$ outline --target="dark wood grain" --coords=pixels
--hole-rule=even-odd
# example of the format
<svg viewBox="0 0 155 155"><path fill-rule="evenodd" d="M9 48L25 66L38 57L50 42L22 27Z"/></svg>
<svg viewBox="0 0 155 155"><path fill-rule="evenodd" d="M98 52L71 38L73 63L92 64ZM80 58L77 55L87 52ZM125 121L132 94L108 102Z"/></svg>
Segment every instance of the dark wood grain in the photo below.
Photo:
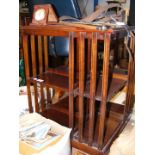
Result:
<svg viewBox="0 0 155 155"><path fill-rule="evenodd" d="M31 52L32 62L32 66L33 76L36 76L37 75L36 66L36 55L35 42L35 36L33 35L31 35Z"/></svg>
<svg viewBox="0 0 155 155"><path fill-rule="evenodd" d="M70 46L69 53L69 63L70 61L69 66L69 117L70 115L69 120L69 127L72 128L73 128L74 124L74 96L73 92L74 88L74 33L70 33L69 40L69 46L70 44L69 48Z"/></svg>
<svg viewBox="0 0 155 155"><path fill-rule="evenodd" d="M42 37L44 38L44 56L45 62L44 60L45 64L45 70L49 69L48 68L48 40L47 36Z"/></svg>
<svg viewBox="0 0 155 155"><path fill-rule="evenodd" d="M135 47L134 42L134 36L131 35L130 41L129 39L128 42L129 40L129 45L132 56L130 54L129 56L128 71L128 75L127 90L126 99L125 106L126 104L124 111L124 117L127 117L130 112L132 111L134 99L134 83L135 69L134 54L134 49L135 51L134 45Z"/></svg>
<svg viewBox="0 0 155 155"><path fill-rule="evenodd" d="M99 149L101 149L103 144L103 139L105 128L104 129L105 122L106 106L107 97L108 93L107 94L108 89L108 85L109 69L109 64L110 48L110 36L109 34L105 34L104 45L104 49L103 64L103 68L102 85L102 97L100 109L99 127L98 141L98 145Z"/></svg>
<svg viewBox="0 0 155 155"><path fill-rule="evenodd" d="M41 110L42 112L45 111L45 105L46 107L45 103L44 90L44 86L42 82L41 81L40 85L41 99L40 103L41 101Z"/></svg>
<svg viewBox="0 0 155 155"><path fill-rule="evenodd" d="M107 116L106 120L105 125L106 128L105 133L104 139L105 137L104 144L103 142L104 153L103 151L98 149L98 137L99 123L100 113L98 113L97 121L95 123L95 127L93 140L91 149L87 149L88 146L90 148L88 139L89 135L88 132L89 128L89 124L88 121L84 123L86 124L84 130L83 142L80 147L82 147L82 150L84 150L88 153L92 154L93 155L93 153L95 150L99 153L103 155L106 150L107 152L107 148L104 148L105 147L107 147L107 143L109 143L111 142L111 138L112 136L116 136L116 131L119 126L122 127L123 114L118 115L117 113L113 112L112 112ZM79 142L76 142L78 140L79 134L78 130L77 132L74 133L72 142L73 142L73 146L74 148L76 145L77 149L80 144ZM75 142L77 143L75 145L74 142ZM117 116L117 120L116 118ZM94 150L91 150L92 149Z"/></svg>
<svg viewBox="0 0 155 155"><path fill-rule="evenodd" d="M69 78L64 76L61 76L57 74L49 72L45 72L43 73L38 75L37 78L42 80L44 81L44 85L47 86L52 87L58 89L62 89L60 90L67 91L68 93L69 89ZM33 80L33 77L32 78Z"/></svg>
<svg viewBox="0 0 155 155"><path fill-rule="evenodd" d="M89 140L89 145L92 145L93 138L94 128L95 107L95 95L96 85L96 81L97 65L97 33L92 33L92 41L91 46L92 44L91 59L91 65L90 80L90 95L91 99L90 97L89 108L89 137L88 142Z"/></svg>
<svg viewBox="0 0 155 155"><path fill-rule="evenodd" d="M43 51L42 44L42 37L40 36L38 36L38 50L39 64L39 72L40 74L43 73L43 54L42 49Z"/></svg>
<svg viewBox="0 0 155 155"><path fill-rule="evenodd" d="M37 84L36 80L33 81L34 87L34 93L35 107L35 112L38 112L39 114L40 110L38 100L38 91Z"/></svg>
<svg viewBox="0 0 155 155"><path fill-rule="evenodd" d="M91 48L92 44L91 43L91 39L89 37L88 41L88 45L86 46L88 46L87 53L87 71L88 75L90 71L91 66L90 68L91 64Z"/></svg>
<svg viewBox="0 0 155 155"><path fill-rule="evenodd" d="M69 77L69 67L65 65L60 65L62 66L59 66L55 68L48 68L47 71L50 72L60 75L64 76Z"/></svg>
<svg viewBox="0 0 155 155"><path fill-rule="evenodd" d="M100 38L103 38L103 34L106 32L108 33L112 33L113 31L112 29L108 29L104 31L98 30L89 29L81 28L73 26L67 26L60 23L59 24L47 25L46 26L42 25L38 26L37 24L37 26L33 25L29 26L20 26L20 30L21 32L24 31L24 33L32 34L37 35L45 35L50 36L52 33L52 36L69 36L69 33L72 32L100 32ZM91 38L90 34L89 37ZM60 32L61 29L61 34Z"/></svg>
<svg viewBox="0 0 155 155"><path fill-rule="evenodd" d="M45 70L47 70L49 66L48 57L48 37L46 36L42 37L44 38L44 60L45 66ZM47 96L47 102L50 103L52 102L50 92L48 85L46 88Z"/></svg>
<svg viewBox="0 0 155 155"><path fill-rule="evenodd" d="M124 28L119 29L109 29L104 31L98 30L93 30L72 26L68 26L60 24L52 24L54 25L38 26L28 26L20 27L20 33L22 33L23 39L25 69L27 84L29 107L29 111L33 112L31 97L30 84L33 84L35 88L35 109L44 116L58 122L58 123L72 127L73 136L71 138L72 146L93 155L106 155L111 144L125 124L133 106L132 102L134 87L134 59L130 59L129 62L128 75L124 74L124 72L120 72L109 74L109 59L110 47L111 39L116 39L116 36L123 37L127 35L127 34ZM49 68L48 63L48 36L64 36L69 38L69 67ZM57 104L45 104L44 88L46 88L48 96L47 103L49 103L51 97L49 93L48 94L50 87L61 91L65 91L70 97L66 100L58 100ZM123 88L127 83L127 95L125 105L118 105L108 102L117 92ZM103 68L102 73L97 71L97 42L104 42L104 53L103 51L104 60L102 66ZM130 48L134 56L134 38L132 34L133 39L130 43ZM38 98L42 97L40 103L38 103ZM41 95L42 96L37 96L39 90ZM43 80L42 83L36 80ZM40 85L40 90L36 87ZM89 48L85 48L87 44ZM34 36L37 36L36 41ZM33 75L30 77L30 72ZM29 50L29 49L31 49L31 54Z"/></svg>
<svg viewBox="0 0 155 155"><path fill-rule="evenodd" d="M79 130L79 140L82 141L83 137L83 129L84 113L84 100L83 96L84 92L84 78L85 74L84 76L85 72L85 59L84 44L84 33L82 32L80 33L79 34L78 42L79 52L79 92L81 95L79 97L79 128L78 126Z"/></svg>
<svg viewBox="0 0 155 155"><path fill-rule="evenodd" d="M109 88L108 92L107 101L108 101L120 90L124 87L127 82L128 81L116 78L112 78L110 85L109 83ZM96 88L95 96L95 100L100 101L102 100L101 92L102 88L102 76L98 76L100 77L97 77ZM84 97L91 98L89 91L90 93L90 81L89 79L86 83L86 85L84 93ZM79 91L77 90L75 93L79 95L80 95Z"/></svg>
<svg viewBox="0 0 155 155"><path fill-rule="evenodd" d="M24 60L25 64L24 62L25 68L26 81L27 87L28 98L29 112L33 112L32 101L31 97L30 84L29 77L30 79L30 69L29 64L30 66L29 62L28 47L28 36L27 35L23 35L23 46L24 56Z"/></svg>

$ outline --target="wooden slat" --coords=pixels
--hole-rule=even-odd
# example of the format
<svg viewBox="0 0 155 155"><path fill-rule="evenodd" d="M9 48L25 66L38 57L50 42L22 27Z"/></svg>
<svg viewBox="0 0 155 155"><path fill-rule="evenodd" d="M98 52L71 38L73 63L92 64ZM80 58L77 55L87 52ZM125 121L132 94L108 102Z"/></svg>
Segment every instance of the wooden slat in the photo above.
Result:
<svg viewBox="0 0 155 155"><path fill-rule="evenodd" d="M30 88L30 79L29 81L30 75L30 68L29 64L30 66L29 62L28 49L28 36L27 35L23 35L23 44L24 58L25 72L26 76L27 90L28 96L28 100L29 112L33 112L32 102Z"/></svg>
<svg viewBox="0 0 155 155"><path fill-rule="evenodd" d="M130 66L130 75L128 87L129 87L129 93L128 102L127 113L130 113L132 109L133 102L134 88L134 65L133 61L131 61Z"/></svg>
<svg viewBox="0 0 155 155"><path fill-rule="evenodd" d="M127 111L127 115L130 111L130 108L132 103L130 102L132 102L133 92L132 87L133 89L132 84L133 86L133 82L132 82L134 77L132 76L134 76L133 73L133 58L132 60L129 56L129 73L128 88L128 92L129 90L128 95L128 102ZM132 38L131 36L129 44L132 55L133 57L133 38L132 40L133 36Z"/></svg>
<svg viewBox="0 0 155 155"><path fill-rule="evenodd" d="M40 87L41 97L41 111L44 112L45 110L45 100L44 96L43 83L40 83Z"/></svg>
<svg viewBox="0 0 155 155"><path fill-rule="evenodd" d="M131 67L132 63L131 65L131 60L129 60L128 69L128 77L127 90L126 100L125 109L125 117L128 113L130 103L131 89Z"/></svg>
<svg viewBox="0 0 155 155"><path fill-rule="evenodd" d="M130 107L129 112L131 112L134 105L134 100L133 102L134 98L135 88L134 89L135 85L135 66L133 65L135 65L133 61L132 68L132 73L133 71L132 76L131 89L132 95Z"/></svg>
<svg viewBox="0 0 155 155"><path fill-rule="evenodd" d="M90 71L91 66L90 68L91 65L91 45L92 47L91 43L91 39L89 37L88 40L88 44L87 57L87 71L89 74Z"/></svg>
<svg viewBox="0 0 155 155"><path fill-rule="evenodd" d="M126 116L127 117L128 114L131 110L133 102L132 104L133 101L132 98L133 100L134 86L134 75L135 77L134 72L134 58L133 60L130 56L129 58L128 71L128 76L127 91L126 100L124 112L124 120ZM131 37L130 42L130 47L132 54L133 56L134 54L134 39L135 38Z"/></svg>
<svg viewBox="0 0 155 155"><path fill-rule="evenodd" d="M49 104L53 103L52 102L52 97L50 91L49 87L50 88L49 86L46 86L46 90L47 94L46 95L48 105Z"/></svg>
<svg viewBox="0 0 155 155"><path fill-rule="evenodd" d="M134 89L133 90L134 86L134 79L133 66L134 65L132 61L131 68L131 75L130 84L130 88L131 94L130 92L130 97L129 102L130 100L129 104L130 103L128 108L128 112L129 114L132 110L133 101Z"/></svg>
<svg viewBox="0 0 155 155"><path fill-rule="evenodd" d="M69 48L70 46L69 51L69 127L72 128L73 128L74 124L74 98L73 94L74 84L74 33L71 32L69 36Z"/></svg>
<svg viewBox="0 0 155 155"><path fill-rule="evenodd" d="M48 68L48 45L47 36L44 36L44 52L45 66L45 70L49 69Z"/></svg>
<svg viewBox="0 0 155 155"><path fill-rule="evenodd" d="M124 119L126 119L128 111L129 104L129 100L130 96L129 98L130 94L130 87L129 82L130 84L131 70L131 56L129 53L129 57L128 68L128 72L127 85L127 90L125 103L124 114ZM125 45L123 46L127 47ZM126 48L124 49L127 50ZM131 47L131 44L130 45Z"/></svg>
<svg viewBox="0 0 155 155"><path fill-rule="evenodd" d="M32 74L33 72L33 76L36 76L37 73L36 68L36 56L35 43L35 36L33 35L31 35L31 50L32 64L32 72L33 70Z"/></svg>
<svg viewBox="0 0 155 155"><path fill-rule="evenodd" d="M89 111L89 140L88 138L89 142L89 145L92 145L94 130L94 123L95 107L95 95L96 85L96 81L97 65L97 33L93 33L92 36L92 44L91 59L91 70L90 75L91 73L90 77L91 75L90 80L90 96Z"/></svg>
<svg viewBox="0 0 155 155"><path fill-rule="evenodd" d="M48 37L46 36L44 36L44 58L45 66L45 70L49 69L48 68ZM49 87L46 86L47 98L47 102L50 103L52 102L50 92Z"/></svg>
<svg viewBox="0 0 155 155"><path fill-rule="evenodd" d="M131 44L132 42L131 47L132 53L134 60L133 58L132 64L132 69L131 67L132 71L131 79L132 77L131 82L131 91L132 93L131 98L131 102L130 100L131 103L129 108L129 112L131 112L133 107L134 102L133 101L134 94L135 90L134 85L135 87L135 56L134 58L135 54L135 37L131 32L131 42L132 40Z"/></svg>
<svg viewBox="0 0 155 155"><path fill-rule="evenodd" d="M39 112L39 108L38 99L38 92L37 85L37 81L33 80L34 88L34 93L35 107L35 112Z"/></svg>
<svg viewBox="0 0 155 155"><path fill-rule="evenodd" d="M85 66L85 59L84 44L84 34L86 34L82 32L80 33L79 34L78 42L79 50L79 94L80 92L79 99L79 125L78 123L79 127L79 140L82 141L83 137L83 127L84 115L83 117L84 113L84 97L83 99L84 91L84 82Z"/></svg>
<svg viewBox="0 0 155 155"><path fill-rule="evenodd" d="M105 120L106 108L107 94L108 88L108 84L109 68L109 63L110 47L110 39L111 35L107 33L105 33L104 46L104 51L103 64L103 68L102 85L102 99L100 109L99 126L98 142L98 146L100 150L101 149L103 145L103 139L105 128Z"/></svg>
<svg viewBox="0 0 155 155"><path fill-rule="evenodd" d="M38 36L38 50L39 64L39 73L41 74L43 71L43 65L42 52L42 37L40 36Z"/></svg>

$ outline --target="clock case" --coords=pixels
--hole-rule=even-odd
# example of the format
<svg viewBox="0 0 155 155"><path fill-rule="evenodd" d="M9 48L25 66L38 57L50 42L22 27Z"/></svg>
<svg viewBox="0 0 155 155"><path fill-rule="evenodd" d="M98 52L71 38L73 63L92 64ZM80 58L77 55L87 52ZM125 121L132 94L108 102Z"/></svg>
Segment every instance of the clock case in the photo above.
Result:
<svg viewBox="0 0 155 155"><path fill-rule="evenodd" d="M51 5L49 4L45 4L43 5L34 5L33 15L32 19L32 23L29 25L46 25L51 23L55 23L58 22L58 19ZM40 9L44 9L45 11L45 16L44 18L40 20L36 20L35 17L35 13Z"/></svg>

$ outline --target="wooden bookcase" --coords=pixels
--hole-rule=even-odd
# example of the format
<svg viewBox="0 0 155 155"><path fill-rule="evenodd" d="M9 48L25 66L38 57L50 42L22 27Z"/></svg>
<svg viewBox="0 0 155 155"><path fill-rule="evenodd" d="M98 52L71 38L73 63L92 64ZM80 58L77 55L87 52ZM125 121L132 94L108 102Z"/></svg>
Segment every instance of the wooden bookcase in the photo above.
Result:
<svg viewBox="0 0 155 155"><path fill-rule="evenodd" d="M66 26L61 24L53 24L55 25L37 26L27 26L19 27L23 37L23 43L25 67L28 95L29 112L33 112L34 108L32 105L32 100L30 86L34 86L35 106L35 111L40 113L46 117L55 120L64 125L65 124L72 128L71 141L72 147L79 149L89 154L105 155L108 151L110 146L113 141L124 127L129 119L131 111L132 111L134 95L134 33L131 32L131 37L127 40L127 34L125 29L112 29L104 30L88 29L70 26ZM48 57L48 36L61 36L69 38L69 64L68 69L62 67L53 69L49 68ZM128 69L127 73L115 72L115 69L110 67L110 60L111 42L125 37L126 47L129 53ZM49 89L51 88L57 88L67 93L66 97L60 100L56 104L52 104ZM126 86L126 98L123 105L111 103L110 100L117 92L121 91ZM103 55L102 68L98 70L98 47L99 41L103 46ZM41 101L38 101L38 85L39 87ZM46 95L45 97L44 90L46 89ZM67 121L63 118L69 119Z"/></svg>

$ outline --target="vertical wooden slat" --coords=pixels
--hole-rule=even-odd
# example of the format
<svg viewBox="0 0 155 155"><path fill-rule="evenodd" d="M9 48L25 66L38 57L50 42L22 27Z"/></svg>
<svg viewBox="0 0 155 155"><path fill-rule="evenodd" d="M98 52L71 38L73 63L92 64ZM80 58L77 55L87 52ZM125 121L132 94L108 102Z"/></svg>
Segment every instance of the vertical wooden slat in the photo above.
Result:
<svg viewBox="0 0 155 155"><path fill-rule="evenodd" d="M42 49L43 51L42 44L42 37L40 36L38 36L38 52L39 66L39 73L42 74L43 72L43 52ZM36 112L39 112L38 98L37 95L38 97L37 87L37 83L35 83L35 102Z"/></svg>
<svg viewBox="0 0 155 155"><path fill-rule="evenodd" d="M130 108L130 107L132 100L132 93L133 95L132 88L133 74L133 58L130 60L130 73L129 86L129 91L130 89L129 96L129 103L127 111L129 114ZM133 40L131 36L130 41L130 49L133 57L133 55L132 47L133 45Z"/></svg>
<svg viewBox="0 0 155 155"><path fill-rule="evenodd" d="M44 56L45 68L45 72L48 68L48 40L47 36L44 36ZM51 101L51 96L50 91L48 86L46 86L47 98L48 103L51 103L52 99Z"/></svg>
<svg viewBox="0 0 155 155"><path fill-rule="evenodd" d="M129 112L130 112L132 103L133 102L132 98L133 100L134 82L134 60L135 59L131 58L131 55L129 55L128 71L128 77L127 88L126 101L124 111L124 119L127 117ZM134 41L133 37L131 37L130 42L130 48L132 52L132 57L133 55L134 57Z"/></svg>
<svg viewBox="0 0 155 155"><path fill-rule="evenodd" d="M130 81L131 77L131 61L129 57L128 70L128 75L127 88L126 101L124 111L124 115L126 119L126 115L127 116L130 102L131 86L131 79Z"/></svg>
<svg viewBox="0 0 155 155"><path fill-rule="evenodd" d="M84 34L86 33L81 32L80 31L78 40L79 54L79 95L80 93L79 98L79 125L78 123L79 127L78 126L79 130L79 141L82 141L83 137L83 129L84 115L83 117L84 113L84 97L83 99L84 91L84 82L85 66L85 60L84 45Z"/></svg>
<svg viewBox="0 0 155 155"><path fill-rule="evenodd" d="M35 40L35 36L33 35L31 35L31 50L32 64L32 70L33 76L34 78L37 74L36 63L36 55ZM39 112L38 98L37 85L34 81L33 84L34 82L34 91L35 105L35 111L38 112Z"/></svg>
<svg viewBox="0 0 155 155"><path fill-rule="evenodd" d="M30 84L30 79L29 81L30 75L30 68L29 64L30 66L29 62L28 49L28 36L27 35L23 35L23 44L24 58L25 72L26 76L27 90L28 96L28 100L29 112L33 112L32 101L31 97Z"/></svg>
<svg viewBox="0 0 155 155"><path fill-rule="evenodd" d="M48 105L50 103L52 103L51 95L49 86L46 86L46 90L47 94L46 95Z"/></svg>
<svg viewBox="0 0 155 155"><path fill-rule="evenodd" d="M47 36L44 36L44 52L45 66L45 70L49 69L48 68L48 47Z"/></svg>
<svg viewBox="0 0 155 155"><path fill-rule="evenodd" d="M130 91L129 102L128 111L127 109L128 113L131 112L133 104L134 89L134 75L135 77L134 72L134 36L131 35L130 42L130 48L132 53L133 59L131 59L130 70L130 81L129 85Z"/></svg>
<svg viewBox="0 0 155 155"><path fill-rule="evenodd" d="M103 144L103 139L105 128L105 122L106 106L107 98L108 84L109 68L109 63L110 47L110 39L111 35L107 33L105 33L104 42L104 50L103 63L103 67L102 84L102 99L100 109L99 126L98 142L98 146L100 150L101 149Z"/></svg>
<svg viewBox="0 0 155 155"><path fill-rule="evenodd" d="M32 64L32 72L33 70L32 74L33 72L33 76L36 76L37 73L36 68L36 56L35 43L35 36L33 35L31 35L31 50Z"/></svg>
<svg viewBox="0 0 155 155"><path fill-rule="evenodd" d="M89 140L88 138L89 142L89 145L92 145L93 136L94 132L94 123L95 107L95 100L96 84L96 74L97 70L96 72L97 68L97 33L93 33L92 36L92 44L91 59L91 65L90 80L90 96L89 111Z"/></svg>
<svg viewBox="0 0 155 155"><path fill-rule="evenodd" d="M41 91L40 89L41 95L41 111L44 112L45 108L45 103L44 96L43 83L43 82L40 83L40 87Z"/></svg>
<svg viewBox="0 0 155 155"><path fill-rule="evenodd" d="M135 87L134 89L135 85L135 37L133 33L131 32L132 45L131 50L132 48L133 59L134 57L133 61L132 66L132 99L134 97ZM130 109L132 110L134 102L132 102Z"/></svg>
<svg viewBox="0 0 155 155"><path fill-rule="evenodd" d="M72 32L70 32L69 37L69 127L72 128L73 128L74 124L74 98L73 94L74 84L74 33Z"/></svg>
<svg viewBox="0 0 155 155"><path fill-rule="evenodd" d="M38 99L38 95L37 82L36 80L33 80L34 88L34 92L35 106L35 112L39 112L39 108Z"/></svg>
<svg viewBox="0 0 155 155"><path fill-rule="evenodd" d="M74 41L76 42L75 45L76 45L75 50L75 59L76 57L75 62L75 66L76 74L78 72L79 74L79 49L78 42L78 38Z"/></svg>
<svg viewBox="0 0 155 155"><path fill-rule="evenodd" d="M42 37L40 36L38 36L38 49L39 63L39 73L41 74L43 71L43 65L42 52Z"/></svg>
<svg viewBox="0 0 155 155"><path fill-rule="evenodd" d="M131 56L129 53L129 57L128 70L128 75L127 88L126 100L125 109L124 107L125 111L125 119L128 114L128 112L130 101L131 88L130 90L131 86L131 79L130 81L131 77L131 69L132 61ZM130 49L131 47L132 42L130 39ZM126 44L128 45L128 41ZM128 39L126 38L125 38L126 40Z"/></svg>
<svg viewBox="0 0 155 155"><path fill-rule="evenodd" d="M131 92L130 97L130 103L128 109L129 114L132 110L133 101L134 93L134 62L132 62L131 67L131 74L130 85L131 89L130 87Z"/></svg>
<svg viewBox="0 0 155 155"><path fill-rule="evenodd" d="M92 39L88 38L88 44L87 57L87 72L89 73L91 66L90 68L91 64L91 40Z"/></svg>

